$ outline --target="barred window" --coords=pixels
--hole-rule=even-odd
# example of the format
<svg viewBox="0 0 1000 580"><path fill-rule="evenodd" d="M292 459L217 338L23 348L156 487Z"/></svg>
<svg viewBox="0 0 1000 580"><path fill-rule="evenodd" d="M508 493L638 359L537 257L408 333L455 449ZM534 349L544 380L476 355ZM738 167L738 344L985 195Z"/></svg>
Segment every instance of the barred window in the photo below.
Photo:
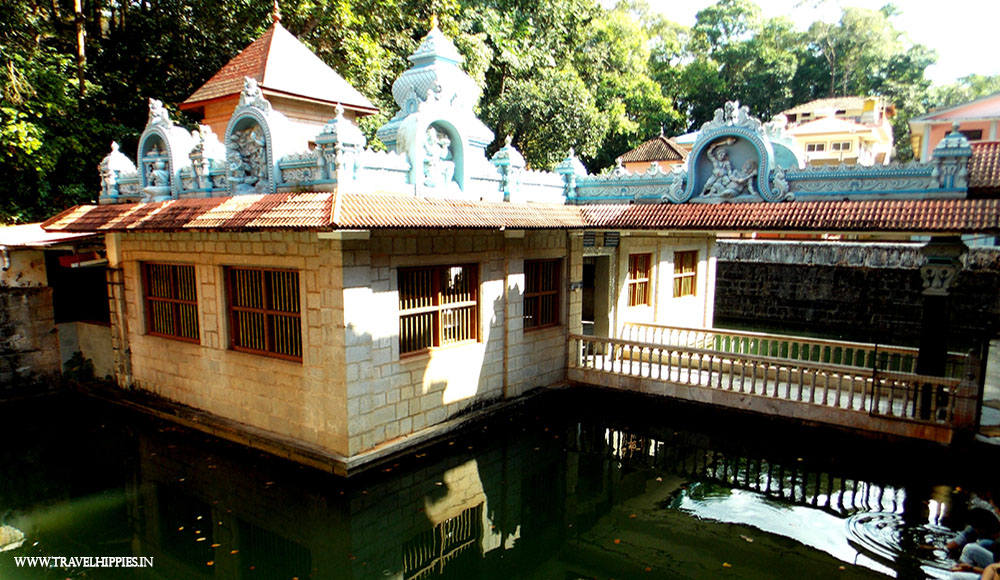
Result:
<svg viewBox="0 0 1000 580"><path fill-rule="evenodd" d="M478 339L478 295L477 268L474 264L400 269L398 275L400 322L399 339L400 354L420 352L435 347Z"/></svg>
<svg viewBox="0 0 1000 580"><path fill-rule="evenodd" d="M650 271L652 260L652 254L646 253L644 254L630 254L628 258L628 276L627 281L629 306L635 306L650 305Z"/></svg>
<svg viewBox="0 0 1000 580"><path fill-rule="evenodd" d="M144 299L148 334L199 343L199 330L196 285L194 267L190 265L180 265L149 263L143 263L142 267Z"/></svg>
<svg viewBox="0 0 1000 580"><path fill-rule="evenodd" d="M673 278L674 288L674 297L693 296L696 294L696 283L698 256L698 251L683 251L674 253L674 274Z"/></svg>
<svg viewBox="0 0 1000 580"><path fill-rule="evenodd" d="M231 347L235 350L299 361L302 359L302 338L299 287L299 274L295 271L271 269L256 269L229 267L226 271L228 307L230 322Z"/></svg>
<svg viewBox="0 0 1000 580"><path fill-rule="evenodd" d="M525 329L531 329L557 325L559 321L559 259L548 260L525 260L525 284L523 325Z"/></svg>

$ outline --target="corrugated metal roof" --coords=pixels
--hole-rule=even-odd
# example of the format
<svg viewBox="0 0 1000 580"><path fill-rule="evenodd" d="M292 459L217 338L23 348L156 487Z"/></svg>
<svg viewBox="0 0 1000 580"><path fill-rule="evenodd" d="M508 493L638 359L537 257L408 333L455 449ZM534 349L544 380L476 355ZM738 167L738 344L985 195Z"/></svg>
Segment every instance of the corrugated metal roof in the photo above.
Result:
<svg viewBox="0 0 1000 580"><path fill-rule="evenodd" d="M597 205L580 207L588 221L603 228L630 229L769 231L923 232L935 233L992 232L1000 231L1000 200L878 200L864 201L712 204L671 204Z"/></svg>
<svg viewBox="0 0 1000 580"><path fill-rule="evenodd" d="M578 208L573 206L550 204L522 204L448 200L405 196L368 194L347 194L340 197L338 213L334 217L336 227L347 228L485 228L491 229L508 228L524 229L543 228L561 229L586 227Z"/></svg>
<svg viewBox="0 0 1000 580"><path fill-rule="evenodd" d="M969 174L969 188L972 193L986 193L1000 190L1000 141L988 141L984 142L971 143L972 155L970 159L968 168Z"/></svg>
<svg viewBox="0 0 1000 580"><path fill-rule="evenodd" d="M0 226L0 246L11 247L39 248L90 240L99 236L93 233L74 233L48 232L43 230L41 222L7 226Z"/></svg>
<svg viewBox="0 0 1000 580"><path fill-rule="evenodd" d="M75 232L114 231L189 231L295 229L467 228L490 229L571 229L588 228L670 230L909 232L947 233L1000 232L1000 200L896 200L713 204L621 204L580 206L500 203L435 199L401 195L348 193L342 192L256 195L219 198L176 200L156 203L73 207L42 224L48 231Z"/></svg>
<svg viewBox="0 0 1000 580"><path fill-rule="evenodd" d="M671 138L660 135L641 144L634 149L629 151L617 158L617 160L623 163L657 161L668 161L685 160L688 155L687 151L678 146L676 142Z"/></svg>
<svg viewBox="0 0 1000 580"><path fill-rule="evenodd" d="M275 22L266 32L231 60L182 103L182 109L201 102L230 95L238 95L242 91L245 77L255 78L262 89L333 103L340 103L349 108L357 108L376 111L377 109L371 102L317 56L302 44L279 23Z"/></svg>

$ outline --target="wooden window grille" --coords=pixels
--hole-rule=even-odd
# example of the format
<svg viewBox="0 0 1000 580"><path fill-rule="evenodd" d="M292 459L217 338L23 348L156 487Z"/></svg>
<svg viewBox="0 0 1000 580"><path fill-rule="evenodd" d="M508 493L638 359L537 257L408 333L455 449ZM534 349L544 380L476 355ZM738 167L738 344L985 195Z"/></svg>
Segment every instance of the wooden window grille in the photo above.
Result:
<svg viewBox="0 0 1000 580"><path fill-rule="evenodd" d="M635 306L650 305L651 292L650 285L650 272L652 260L652 254L646 253L644 254L630 254L628 258L628 277L627 281L628 289L628 304L630 307Z"/></svg>
<svg viewBox="0 0 1000 580"><path fill-rule="evenodd" d="M525 260L525 283L523 324L525 329L533 329L557 325L559 321L559 281L560 259L552 259L548 260Z"/></svg>
<svg viewBox="0 0 1000 580"><path fill-rule="evenodd" d="M302 340L299 283L299 274L295 271L271 269L255 269L231 267L226 269L228 306L230 321L231 346L234 350L298 361L302 361Z"/></svg>
<svg viewBox="0 0 1000 580"><path fill-rule="evenodd" d="M674 288L674 297L694 296L696 293L697 275L698 251L681 251L674 253L674 274L673 278Z"/></svg>
<svg viewBox="0 0 1000 580"><path fill-rule="evenodd" d="M143 263L142 267L143 281L143 290L148 334L195 343L199 343L199 330L197 297L194 267L190 265L180 265L149 263Z"/></svg>
<svg viewBox="0 0 1000 580"><path fill-rule="evenodd" d="M400 354L414 353L445 345L478 340L478 294L477 267L473 265L459 265L401 269L398 273L399 304L400 316L399 339Z"/></svg>

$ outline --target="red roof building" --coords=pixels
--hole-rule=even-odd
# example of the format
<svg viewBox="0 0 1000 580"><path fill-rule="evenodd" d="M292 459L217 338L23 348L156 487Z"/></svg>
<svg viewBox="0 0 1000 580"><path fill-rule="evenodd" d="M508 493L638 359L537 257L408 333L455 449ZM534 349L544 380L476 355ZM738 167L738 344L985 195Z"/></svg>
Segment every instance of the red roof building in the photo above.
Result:
<svg viewBox="0 0 1000 580"><path fill-rule="evenodd" d="M264 95L276 108L292 120L317 126L317 130L335 115L335 105L342 105L350 118L365 116L377 112L377 107L291 34L277 18L263 35L244 49L180 104L180 109L200 115L204 124L209 125L217 135L225 135L226 127L237 104L246 77L256 80Z"/></svg>

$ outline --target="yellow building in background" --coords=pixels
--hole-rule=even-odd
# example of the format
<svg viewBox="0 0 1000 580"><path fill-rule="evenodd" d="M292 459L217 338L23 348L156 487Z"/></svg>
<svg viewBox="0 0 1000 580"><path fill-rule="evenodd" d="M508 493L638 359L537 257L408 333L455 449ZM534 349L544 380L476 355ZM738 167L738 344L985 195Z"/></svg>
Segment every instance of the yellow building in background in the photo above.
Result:
<svg viewBox="0 0 1000 580"><path fill-rule="evenodd" d="M889 120L895 113L894 107L886 102L883 97L868 97L853 96L819 99L788 109L774 119L776 123L785 122L786 133L794 139L804 153L804 158L807 165L885 165L891 161L893 145L893 133Z"/></svg>

